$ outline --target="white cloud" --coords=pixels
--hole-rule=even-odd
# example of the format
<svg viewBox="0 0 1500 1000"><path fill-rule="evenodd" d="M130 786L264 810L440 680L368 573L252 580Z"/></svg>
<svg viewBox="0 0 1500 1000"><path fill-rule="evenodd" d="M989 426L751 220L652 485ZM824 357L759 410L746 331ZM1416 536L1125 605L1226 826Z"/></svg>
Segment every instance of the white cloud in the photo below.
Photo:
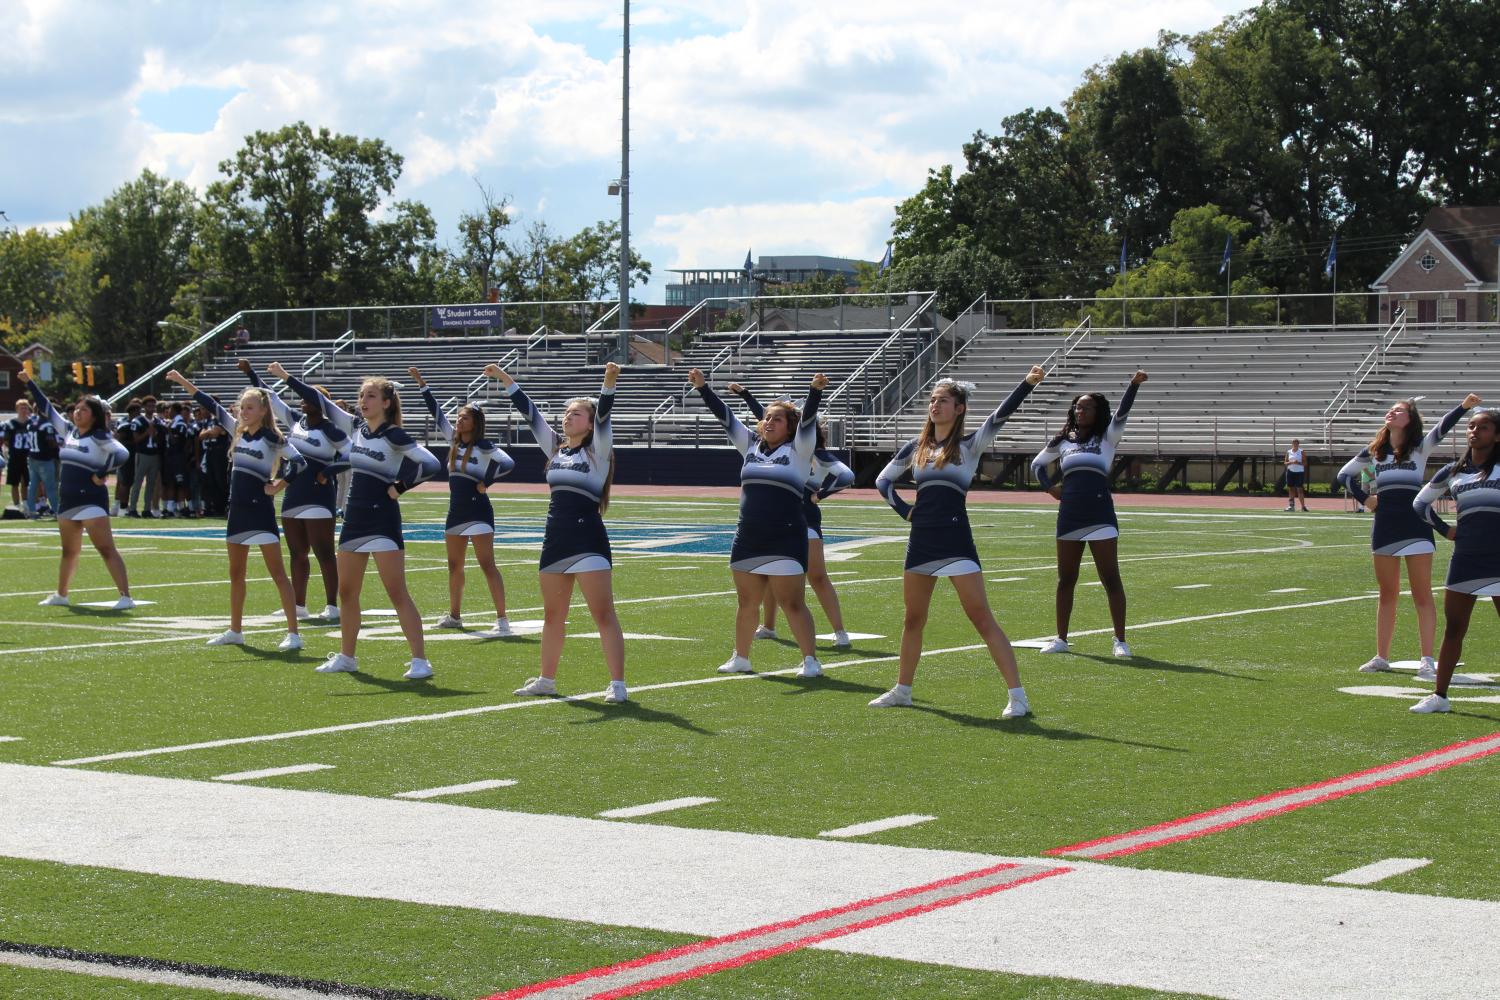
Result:
<svg viewBox="0 0 1500 1000"><path fill-rule="evenodd" d="M791 202L767 204L713 206L692 212L658 215L644 234L647 241L670 249L672 255L663 268L736 266L750 247L756 256L816 253L877 261L883 249L894 213L891 198L868 197L847 201Z"/></svg>

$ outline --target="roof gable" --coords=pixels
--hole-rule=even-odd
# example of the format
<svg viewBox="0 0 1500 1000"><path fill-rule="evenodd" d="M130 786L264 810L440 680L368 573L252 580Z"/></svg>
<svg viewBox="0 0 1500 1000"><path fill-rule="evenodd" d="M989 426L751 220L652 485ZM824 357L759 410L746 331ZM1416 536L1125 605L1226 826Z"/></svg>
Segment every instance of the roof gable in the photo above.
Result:
<svg viewBox="0 0 1500 1000"><path fill-rule="evenodd" d="M1454 250L1440 234L1424 227L1401 253L1369 287L1376 290L1385 290L1390 279L1406 265L1416 254L1418 250L1429 244L1434 247L1463 274L1466 283L1473 285L1483 284L1483 280Z"/></svg>

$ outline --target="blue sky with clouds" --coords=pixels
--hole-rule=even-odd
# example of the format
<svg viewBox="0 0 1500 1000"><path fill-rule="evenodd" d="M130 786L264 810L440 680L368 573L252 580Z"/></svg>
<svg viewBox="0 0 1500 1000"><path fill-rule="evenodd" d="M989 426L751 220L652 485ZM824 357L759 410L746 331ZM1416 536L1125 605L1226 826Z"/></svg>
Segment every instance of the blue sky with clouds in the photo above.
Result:
<svg viewBox="0 0 1500 1000"><path fill-rule="evenodd" d="M540 3L359 0L325 4L262 0L230 4L209 0L11 0L0 6L0 206L17 225L56 225L148 167L203 188L249 132L299 121L385 141L407 159L397 195L428 203L448 239L459 214L478 205L476 182L512 200L518 223L542 218L558 233L619 214L605 187L618 174L621 4L568 0ZM1247 6L1246 0L1067 0L1063 2L840 0L808 2L637 1L632 10L632 241L657 270L650 287L635 296L660 302L667 267L738 267L748 246L763 254L821 253L879 259L896 203L920 187L928 168L959 159L962 142L1017 110L1062 102L1087 66L1153 43L1159 30L1198 31Z"/></svg>

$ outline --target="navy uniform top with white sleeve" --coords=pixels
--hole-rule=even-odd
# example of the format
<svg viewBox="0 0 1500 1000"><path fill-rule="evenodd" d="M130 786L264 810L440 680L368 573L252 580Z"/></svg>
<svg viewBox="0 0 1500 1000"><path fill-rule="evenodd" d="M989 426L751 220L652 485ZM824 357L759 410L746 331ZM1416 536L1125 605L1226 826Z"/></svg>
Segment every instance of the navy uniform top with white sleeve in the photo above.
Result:
<svg viewBox="0 0 1500 1000"><path fill-rule="evenodd" d="M1500 597L1500 462L1486 470L1475 466L1450 463L1442 468L1420 491L1413 503L1415 515L1447 537L1449 527L1434 509L1435 502L1446 493L1454 498L1457 509L1457 528L1454 549L1445 585L1446 589L1481 597ZM1384 498L1377 508L1377 513L1386 506Z"/></svg>
<svg viewBox="0 0 1500 1000"><path fill-rule="evenodd" d="M282 518L303 519L333 519L336 506L336 476L350 465L349 455L351 444L350 432L330 415L330 410L348 416L327 397L310 384L294 376L289 376L285 382L301 398L320 410L323 420L313 427L277 394L269 393L274 414L288 429L292 445L307 463L306 472L288 485L282 504ZM263 386L254 370L246 373L253 385Z"/></svg>
<svg viewBox="0 0 1500 1000"><path fill-rule="evenodd" d="M103 479L125 462L129 456L128 452L110 433L107 424L96 427L88 434L82 436L63 418L33 380L27 384L41 414L62 442L59 449L61 468L58 497L53 502L59 520L82 521L108 517L110 498L107 486L94 483L94 476Z"/></svg>
<svg viewBox="0 0 1500 1000"><path fill-rule="evenodd" d="M487 487L513 470L515 464L508 454L488 439L478 439L467 445L455 444L454 428L447 414L443 412L430 387L423 386L422 396L443 438L450 446L448 473L450 499L445 529L445 535L456 536L494 534L494 509L486 491Z"/></svg>
<svg viewBox="0 0 1500 1000"><path fill-rule="evenodd" d="M1016 410L1035 387L1024 379L974 431L960 439L957 462L938 466L937 461L943 450L940 443L920 466L915 464L918 438L906 442L877 477L876 488L891 507L912 525L904 565L905 572L934 577L959 576L982 571L967 513L966 496L981 459L1010 414ZM910 468L917 490L915 505L907 503L896 491L897 480Z"/></svg>
<svg viewBox="0 0 1500 1000"><path fill-rule="evenodd" d="M546 475L550 496L540 564L541 573L579 573L611 570L613 555L600 511L612 461L612 425L610 417L614 399L614 388L602 387L595 409L592 441L573 448L551 428L545 417L514 381L505 390L547 458Z"/></svg>
<svg viewBox="0 0 1500 1000"><path fill-rule="evenodd" d="M388 494L393 485L399 494L437 475L442 466L429 450L416 443L404 429L387 422L372 432L365 423L314 391L325 418L350 438L349 463L352 473L339 540L339 551L366 553L405 550L399 502Z"/></svg>
<svg viewBox="0 0 1500 1000"><path fill-rule="evenodd" d="M1373 456L1368 448L1363 449L1340 470L1338 478L1343 487L1363 505L1369 495L1358 481L1362 469L1371 470L1374 478L1374 494L1379 498L1372 526L1372 552L1377 555L1401 557L1435 552L1432 529L1414 511L1413 502L1425 479L1425 469L1432 453L1467 411L1462 405L1445 414L1438 424L1413 447L1405 459L1398 459L1393 449L1382 456Z"/></svg>
<svg viewBox="0 0 1500 1000"><path fill-rule="evenodd" d="M305 465L292 445L274 430L263 427L240 434L233 447L226 538L228 542L246 546L276 544L280 538L275 515L274 496L266 494L264 487L278 475L289 482L294 481ZM194 396L195 401L206 407L232 439L237 426L237 420L212 396L199 389Z"/></svg>
<svg viewBox="0 0 1500 1000"><path fill-rule="evenodd" d="M805 573L808 559L808 532L804 504L804 487L812 473L813 456L816 449L816 418L822 391L810 388L798 425L789 438L776 447L768 447L761 437L737 419L706 383L697 389L704 401L725 428L731 442L743 456L740 479L742 487L738 522L731 550L731 570L770 576L792 576Z"/></svg>
<svg viewBox="0 0 1500 1000"><path fill-rule="evenodd" d="M822 510L818 502L851 486L855 479L853 471L832 452L822 448L814 448L809 476L803 487L803 511L807 524L807 536L809 540L822 540ZM764 409L750 390L744 389L738 394L758 421L764 417Z"/></svg>
<svg viewBox="0 0 1500 1000"><path fill-rule="evenodd" d="M1085 542L1118 538L1118 524L1109 487L1109 477L1118 445L1123 435L1127 418L1138 391L1138 384L1131 382L1106 428L1084 440L1063 440L1049 444L1032 460L1031 468L1043 490L1049 490L1053 484L1046 470L1056 460L1060 465L1062 480L1056 535L1057 539Z"/></svg>

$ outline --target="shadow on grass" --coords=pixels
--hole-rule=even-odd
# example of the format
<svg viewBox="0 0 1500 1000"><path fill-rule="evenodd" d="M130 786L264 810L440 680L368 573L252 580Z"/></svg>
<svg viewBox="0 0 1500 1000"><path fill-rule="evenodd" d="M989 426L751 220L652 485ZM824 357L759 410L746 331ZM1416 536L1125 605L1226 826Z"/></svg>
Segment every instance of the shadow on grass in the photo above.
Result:
<svg viewBox="0 0 1500 1000"><path fill-rule="evenodd" d="M826 673L818 678L804 678L793 675L789 676L785 675L761 676L761 680L780 684L790 688L783 694L796 695L822 690L827 691L864 694L871 693L880 694L888 689L885 687L855 682L830 676Z"/></svg>
<svg viewBox="0 0 1500 1000"><path fill-rule="evenodd" d="M443 698L484 694L488 692L441 687L430 680L418 681L403 679L388 679L361 672L352 672L347 675L355 682L378 690L354 691L335 691L330 693L329 697L342 697L399 694L411 694L421 698Z"/></svg>
<svg viewBox="0 0 1500 1000"><path fill-rule="evenodd" d="M622 704L608 704L592 701L579 700L566 702L567 707L591 713L591 717L574 719L569 722L573 725L612 722L625 719L648 723L665 724L699 735L716 736L716 732L702 728L681 715L645 707L635 701L627 701Z"/></svg>
<svg viewBox="0 0 1500 1000"><path fill-rule="evenodd" d="M1191 752L1184 748L1121 739L1057 727L1047 727L1032 714L1019 719L1002 719L997 716L981 717L921 704L912 704L911 710L928 713L970 727L987 729L1010 734L1034 736L1057 741L1100 741L1120 745L1178 753Z"/></svg>
<svg viewBox="0 0 1500 1000"><path fill-rule="evenodd" d="M1072 653L1074 657L1096 661L1102 663L1136 669L1169 671L1174 672L1210 674L1230 678L1264 683L1268 678L1224 671L1209 667L1161 660L1136 653L1128 659L1096 654Z"/></svg>

